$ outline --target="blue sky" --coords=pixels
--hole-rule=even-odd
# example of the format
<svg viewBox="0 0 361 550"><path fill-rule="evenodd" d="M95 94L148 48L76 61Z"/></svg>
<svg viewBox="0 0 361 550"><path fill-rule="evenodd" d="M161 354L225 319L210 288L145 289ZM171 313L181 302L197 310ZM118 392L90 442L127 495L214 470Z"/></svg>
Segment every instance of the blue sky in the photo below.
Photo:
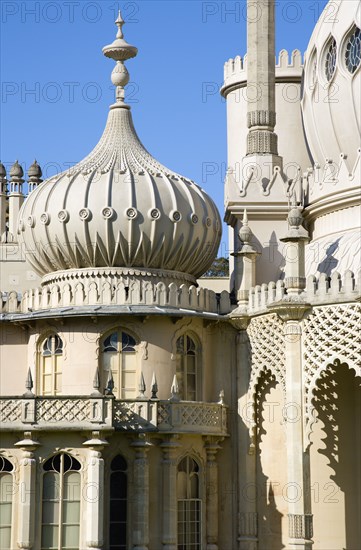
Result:
<svg viewBox="0 0 361 550"><path fill-rule="evenodd" d="M127 23L124 27L125 39L139 49L138 56L126 64L132 78L128 88L128 101L131 105L136 129L146 148L163 164L198 182L215 200L219 209L223 212L223 181L226 164L226 105L216 91L222 82L224 61L246 51L246 0L232 1L107 1L69 0L13 1L1 0L1 128L0 159L8 168L16 158L27 168L36 157L47 177L82 159L96 144L104 128L109 105L113 102L114 92L109 77L115 63L102 55L102 47L114 39L117 28L113 24L118 7L122 9L123 17ZM327 0L276 1L276 51L284 48L290 51L296 48L305 51L314 26Z"/></svg>

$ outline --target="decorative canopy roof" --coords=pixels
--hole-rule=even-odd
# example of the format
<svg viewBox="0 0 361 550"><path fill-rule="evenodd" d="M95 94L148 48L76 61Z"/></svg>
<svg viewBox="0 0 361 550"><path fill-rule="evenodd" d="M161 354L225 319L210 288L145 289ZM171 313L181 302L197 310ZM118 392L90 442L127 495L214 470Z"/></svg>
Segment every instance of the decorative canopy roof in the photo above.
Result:
<svg viewBox="0 0 361 550"><path fill-rule="evenodd" d="M133 124L130 108L124 101L124 86L129 82L129 75L123 61L136 56L138 50L124 40L122 31L123 21L119 13L116 23L119 29L113 43L103 48L104 55L116 61L111 80L116 87L116 102L111 106L104 132L98 144L87 157L72 168L43 182L29 195L19 214L19 232L22 236L28 253L28 258L34 269L42 275L60 270L88 268L136 268L177 271L197 277L205 272L216 256L221 236L221 220L215 204L205 192L192 181L168 169L151 156L139 140Z"/></svg>

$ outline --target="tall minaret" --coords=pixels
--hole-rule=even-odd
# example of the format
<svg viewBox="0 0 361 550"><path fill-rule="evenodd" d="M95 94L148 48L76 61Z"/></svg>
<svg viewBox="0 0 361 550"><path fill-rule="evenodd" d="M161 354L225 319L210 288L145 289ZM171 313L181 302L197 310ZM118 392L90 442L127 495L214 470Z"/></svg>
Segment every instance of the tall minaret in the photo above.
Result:
<svg viewBox="0 0 361 550"><path fill-rule="evenodd" d="M247 123L249 129L247 141L247 155L271 155L278 156L277 136L274 131L276 123L275 88L275 0L247 0L247 39L248 61L247 84L247 98L248 102Z"/></svg>
<svg viewBox="0 0 361 550"><path fill-rule="evenodd" d="M289 128L285 123L284 116L292 118L289 131L294 131L294 115L288 108L283 112L285 101L282 95L282 73L276 74L275 43L275 0L247 0L247 39L248 45L247 58L242 59L238 57L226 63L225 72L225 83L221 91L227 99L228 154L228 167L225 184L225 220L230 226L230 251L237 255L238 247L238 235L244 210L246 209L254 237L253 244L258 253L256 265L256 284L268 283L282 278L284 269L283 246L279 239L284 235L289 205L289 198L294 185L284 171L283 158L278 149L278 137L275 131L276 125L276 108L281 123L278 127L283 128L282 143L285 139L284 130ZM231 289L240 280L242 288L242 263L230 261L231 277Z"/></svg>

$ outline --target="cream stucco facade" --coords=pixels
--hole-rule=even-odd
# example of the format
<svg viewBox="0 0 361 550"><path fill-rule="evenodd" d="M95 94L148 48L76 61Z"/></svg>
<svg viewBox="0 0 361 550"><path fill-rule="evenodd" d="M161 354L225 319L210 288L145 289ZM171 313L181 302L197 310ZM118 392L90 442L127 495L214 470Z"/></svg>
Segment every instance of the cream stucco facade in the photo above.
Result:
<svg viewBox="0 0 361 550"><path fill-rule="evenodd" d="M328 26L330 3L317 24L304 59L299 52L281 52L275 64L274 1L248 1L248 9L261 8L261 18L248 17L248 57L226 61L222 94L227 100L228 168L225 184L225 219L229 226L231 257L230 280L199 279L215 258L220 240L221 220L213 200L194 182L159 164L139 141L123 91L130 78L124 63L137 55L137 49L125 42L119 13L116 39L102 51L116 63L111 78L117 92L101 140L89 155L70 170L45 181L36 161L29 170L29 196L23 196L24 172L16 162L8 174L0 164L0 298L0 404L1 418L0 475L0 545L1 549L236 550L358 550L360 546L361 486L360 300L361 296L360 245L360 115L357 100L361 78L360 6L355 0L332 0L337 19ZM332 104L336 84L343 94L342 106ZM353 119L347 133L342 130L342 111ZM252 95L260 82L263 88L262 96Z"/></svg>

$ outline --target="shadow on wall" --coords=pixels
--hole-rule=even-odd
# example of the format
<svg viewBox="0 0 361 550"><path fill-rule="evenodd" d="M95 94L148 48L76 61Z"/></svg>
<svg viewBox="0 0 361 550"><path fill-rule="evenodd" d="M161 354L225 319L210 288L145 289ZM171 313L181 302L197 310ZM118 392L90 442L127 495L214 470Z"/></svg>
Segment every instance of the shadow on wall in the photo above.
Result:
<svg viewBox="0 0 361 550"><path fill-rule="evenodd" d="M318 272L327 274L330 277L332 273L336 268L339 262L339 261L334 255L338 250L341 237L327 247L326 255L318 265L317 270Z"/></svg>
<svg viewBox="0 0 361 550"><path fill-rule="evenodd" d="M339 523L339 528L344 534L343 547L347 550L356 550L360 549L361 531L360 519L361 515L361 426L361 378L356 376L355 371L350 369L347 364L337 360L322 372L318 381L313 402L316 409L318 422L322 422L321 441L319 439L317 452L327 458L329 467L334 472L329 475L330 483L326 483L329 487L322 517L318 521L327 522L327 508L332 506L337 514L338 522L344 522L344 526ZM335 526L330 524L329 529L331 535ZM316 476L312 481L313 486L317 481Z"/></svg>
<svg viewBox="0 0 361 550"><path fill-rule="evenodd" d="M282 438L282 427L276 413L270 418L270 411L283 408L279 407L272 408L268 405L275 404L276 391L278 384L269 370L262 374L257 386L256 410L257 426L256 466L257 478L257 501L259 550L280 550L286 547L282 542L282 519L285 515L279 510L282 491L282 483L279 475L269 476L264 473L264 467L271 469L272 465L279 465L280 470L278 451L285 453L286 446L280 445L276 440L272 446L269 430L273 435L276 430Z"/></svg>

